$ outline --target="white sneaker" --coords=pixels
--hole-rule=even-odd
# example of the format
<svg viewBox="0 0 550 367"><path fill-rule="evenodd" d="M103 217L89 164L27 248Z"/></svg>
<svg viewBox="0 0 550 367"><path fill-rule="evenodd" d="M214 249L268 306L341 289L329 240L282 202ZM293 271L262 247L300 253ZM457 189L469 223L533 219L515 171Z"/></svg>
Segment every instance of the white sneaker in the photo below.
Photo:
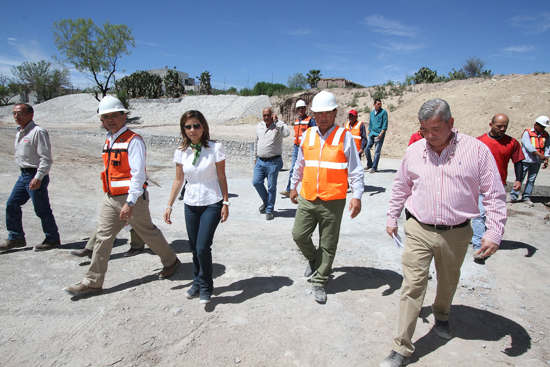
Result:
<svg viewBox="0 0 550 367"><path fill-rule="evenodd" d="M407 365L410 361L412 357L406 357L392 350L389 356L386 358L380 363L380 367L399 367Z"/></svg>

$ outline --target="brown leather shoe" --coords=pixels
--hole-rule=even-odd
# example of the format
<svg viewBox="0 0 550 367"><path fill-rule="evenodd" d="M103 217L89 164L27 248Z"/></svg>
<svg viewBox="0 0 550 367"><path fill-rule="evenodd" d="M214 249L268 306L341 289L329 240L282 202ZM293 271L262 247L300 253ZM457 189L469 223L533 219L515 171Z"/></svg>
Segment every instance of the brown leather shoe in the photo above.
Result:
<svg viewBox="0 0 550 367"><path fill-rule="evenodd" d="M71 286L66 287L64 290L68 293L74 296L80 297L88 295L92 295L97 294L102 292L102 288L101 287L97 288L90 287L86 285L81 282Z"/></svg>
<svg viewBox="0 0 550 367"><path fill-rule="evenodd" d="M0 252L7 251L11 249L17 248L21 248L26 246L26 241L24 238L20 240L14 240L6 239L4 243L0 245Z"/></svg>
<svg viewBox="0 0 550 367"><path fill-rule="evenodd" d="M70 251L70 254L79 257L86 257L91 258L93 253L93 251L86 248L82 248L84 249Z"/></svg>
<svg viewBox="0 0 550 367"><path fill-rule="evenodd" d="M57 247L61 245L61 244L59 240L55 241L48 241L44 240L41 244L34 246L34 251L38 252L39 251L46 251Z"/></svg>
<svg viewBox="0 0 550 367"><path fill-rule="evenodd" d="M144 247L143 247L138 249L133 249L131 248L126 252L123 254L123 257L131 257L136 255L144 251Z"/></svg>
<svg viewBox="0 0 550 367"><path fill-rule="evenodd" d="M177 268L181 265L181 261L177 258L175 262L171 266L165 267L163 269L159 274L158 272L159 278L160 279L166 279L170 277L176 272Z"/></svg>

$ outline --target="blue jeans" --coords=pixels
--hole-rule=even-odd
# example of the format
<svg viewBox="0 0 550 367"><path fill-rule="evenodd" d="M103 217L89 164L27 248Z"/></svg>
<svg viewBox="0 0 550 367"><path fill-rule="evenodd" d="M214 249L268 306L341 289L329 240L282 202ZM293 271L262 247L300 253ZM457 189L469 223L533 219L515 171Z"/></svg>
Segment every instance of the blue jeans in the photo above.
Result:
<svg viewBox="0 0 550 367"><path fill-rule="evenodd" d="M282 158L278 158L271 160L265 161L259 158L258 158L254 167L253 180L252 182L258 193L264 205L266 205L266 213L272 213L274 209L274 205L276 200L276 188L279 171L282 169L283 163ZM264 181L267 178L268 189L265 188Z"/></svg>
<svg viewBox="0 0 550 367"><path fill-rule="evenodd" d="M523 183L523 179L527 176L527 180L522 197L522 200L526 200L530 198L534 185L537 176L541 166L541 163L527 163L523 162L522 164L523 168L523 172L521 180ZM513 189L510 194L511 199L518 200L520 192Z"/></svg>
<svg viewBox="0 0 550 367"><path fill-rule="evenodd" d="M292 161L289 175L289 179L287 184L286 191L289 192L290 190L291 181L294 169L294 166L297 159L300 147L299 145L294 145L294 148L292 156Z"/></svg>
<svg viewBox="0 0 550 367"><path fill-rule="evenodd" d="M25 204L30 198L33 203L35 213L41 220L43 232L45 233L45 241L50 242L54 242L60 239L57 226L50 206L47 188L49 184L49 174L43 177L40 188L34 190L30 190L29 185L36 173L28 173L22 172L19 178L15 184L11 194L6 204L6 226L9 233L8 239L13 240L20 240L25 238L22 222L22 213L21 206Z"/></svg>
<svg viewBox="0 0 550 367"><path fill-rule="evenodd" d="M383 143L386 133L376 142L375 141L376 136L369 136L368 139L367 147L365 148L365 152L367 160L367 167L370 167L377 171L382 147ZM374 154L374 160L371 159L371 155L370 151L373 145L375 145Z"/></svg>
<svg viewBox="0 0 550 367"><path fill-rule="evenodd" d="M472 220L473 237L471 241L475 252L481 248L481 240L484 235L486 231L485 220L486 222L486 216L484 207L482 202L484 197L482 194L479 194L478 206L480 213L480 215Z"/></svg>
<svg viewBox="0 0 550 367"><path fill-rule="evenodd" d="M219 202L205 206L190 206L186 204L184 210L187 232L193 256L193 287L199 290L200 295L211 296L213 291L212 264L212 257L211 248L215 231L221 219L221 213L223 202Z"/></svg>

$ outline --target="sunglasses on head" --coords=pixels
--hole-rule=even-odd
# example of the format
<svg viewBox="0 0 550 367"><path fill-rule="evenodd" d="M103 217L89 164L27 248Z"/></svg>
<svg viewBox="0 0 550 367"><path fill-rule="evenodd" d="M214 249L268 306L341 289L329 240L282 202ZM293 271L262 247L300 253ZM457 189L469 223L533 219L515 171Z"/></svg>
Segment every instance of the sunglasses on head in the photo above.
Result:
<svg viewBox="0 0 550 367"><path fill-rule="evenodd" d="M191 128L196 129L194 130L198 130L203 126L199 123L194 123L196 124L188 125L184 125L184 128L187 130L191 130Z"/></svg>

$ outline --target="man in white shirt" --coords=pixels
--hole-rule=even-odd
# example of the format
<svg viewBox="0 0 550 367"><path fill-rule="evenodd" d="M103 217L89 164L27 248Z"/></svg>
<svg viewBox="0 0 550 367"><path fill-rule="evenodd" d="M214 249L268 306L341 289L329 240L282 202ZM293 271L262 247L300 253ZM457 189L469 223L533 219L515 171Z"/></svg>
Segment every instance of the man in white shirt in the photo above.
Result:
<svg viewBox="0 0 550 367"><path fill-rule="evenodd" d="M260 214L266 214L266 220L274 220L273 210L276 198L276 187L278 175L283 166L282 155L282 140L290 135L287 125L284 121L278 121L272 112L271 108L267 107L262 111L263 121L258 124L256 129L255 160L255 164L253 178L253 184L263 202L259 208ZM263 183L267 178L267 189Z"/></svg>
<svg viewBox="0 0 550 367"><path fill-rule="evenodd" d="M16 104L13 109L13 115L18 127L18 131L15 141L15 162L21 168L21 173L6 204L6 226L9 233L8 239L0 247L0 252L26 246L26 241L22 223L22 213L21 206L31 199L37 216L41 219L43 230L45 234L45 240L34 247L34 251L42 251L51 249L60 245L60 238L55 220L50 206L48 193L49 173L52 164L51 147L48 132L33 122L34 111L31 105L25 104Z"/></svg>
<svg viewBox="0 0 550 367"><path fill-rule="evenodd" d="M103 158L105 169L102 173L103 188L105 192L104 198L100 209L96 243L94 248L90 267L84 279L79 283L65 288L65 291L74 296L82 296L96 294L101 292L113 244L117 234L128 223L160 258L164 267L158 275L161 280L172 276L181 263L161 232L152 222L149 210L149 196L146 190L145 157L145 145L141 137L130 130L125 125L127 111L119 100L110 96L105 96L99 104L98 112L101 120L109 131L103 150Z"/></svg>

